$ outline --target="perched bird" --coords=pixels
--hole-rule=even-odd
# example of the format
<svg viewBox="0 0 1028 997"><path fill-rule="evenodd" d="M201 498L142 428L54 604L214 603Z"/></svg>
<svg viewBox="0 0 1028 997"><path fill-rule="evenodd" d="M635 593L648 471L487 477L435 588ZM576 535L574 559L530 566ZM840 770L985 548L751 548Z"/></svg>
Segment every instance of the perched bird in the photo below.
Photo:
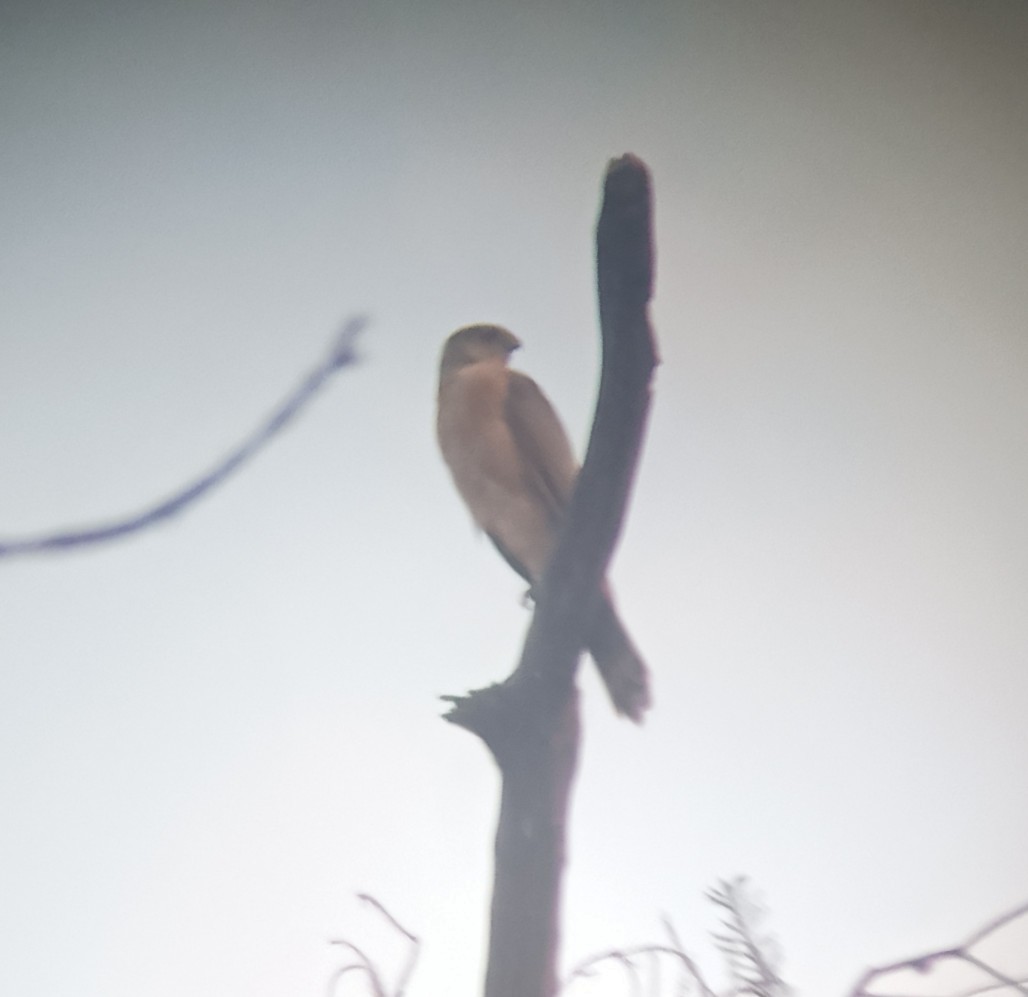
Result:
<svg viewBox="0 0 1028 997"><path fill-rule="evenodd" d="M458 490L477 525L488 535L506 561L532 585L539 581L552 553L580 469L566 433L552 405L531 378L508 367L509 355L522 344L510 331L495 325L474 325L457 330L446 341L441 358L437 418L438 443ZM595 662L617 712L639 723L650 702L647 668L618 617L605 581L601 601L588 636L588 649Z"/></svg>

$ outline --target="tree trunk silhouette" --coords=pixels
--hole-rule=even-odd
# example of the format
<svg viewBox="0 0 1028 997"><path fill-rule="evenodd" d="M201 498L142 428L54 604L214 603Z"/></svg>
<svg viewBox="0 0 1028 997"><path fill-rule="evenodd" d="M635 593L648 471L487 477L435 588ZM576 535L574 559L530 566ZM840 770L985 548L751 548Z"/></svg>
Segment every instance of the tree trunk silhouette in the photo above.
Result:
<svg viewBox="0 0 1028 997"><path fill-rule="evenodd" d="M639 158L627 154L609 163L596 235L597 278L603 355L599 394L588 448L560 539L544 577L535 589L535 610L518 666L505 682L455 698L446 719L480 736L499 766L502 780L485 997L551 997L556 993L560 900L566 849L567 813L579 750L580 726L575 674L599 600L600 586L619 534L635 472L650 402L650 381L658 358L647 312L653 282L651 189L647 167Z"/></svg>

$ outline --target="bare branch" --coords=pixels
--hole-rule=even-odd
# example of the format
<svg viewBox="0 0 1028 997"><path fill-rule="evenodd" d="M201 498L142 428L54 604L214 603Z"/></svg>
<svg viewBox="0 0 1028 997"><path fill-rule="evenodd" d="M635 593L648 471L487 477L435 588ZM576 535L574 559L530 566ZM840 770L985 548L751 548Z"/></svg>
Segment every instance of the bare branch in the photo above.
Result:
<svg viewBox="0 0 1028 997"><path fill-rule="evenodd" d="M599 602L601 581L618 536L636 466L649 405L649 385L656 357L647 311L652 282L651 197L648 170L638 158L627 155L608 164L597 234L597 272L603 354L600 390L590 442L558 544L535 591L536 607L518 667L505 682L455 699L446 719L480 736L497 761L502 777L485 997L551 997L556 991L560 893L565 859L567 811L580 741L575 673Z"/></svg>
<svg viewBox="0 0 1028 997"><path fill-rule="evenodd" d="M368 323L364 316L356 316L347 320L327 356L265 422L212 469L171 496L143 511L103 525L66 530L40 536L0 541L0 558L82 547L112 540L137 532L178 514L225 480L258 452L296 416L337 371L356 362L355 339Z"/></svg>
<svg viewBox="0 0 1028 997"><path fill-rule="evenodd" d="M420 942L418 938L402 926L383 904L369 894L359 893L358 899L376 909L386 920L394 930L401 934L412 943L405 966L401 973L395 989L391 993L384 985L381 975L373 962L360 947L345 939L331 939L329 943L345 948L357 957L358 962L346 965L335 971L328 981L327 992L328 997L334 997L335 989L340 979L349 972L362 971L367 977L374 997L403 997L407 984L415 966L419 952Z"/></svg>
<svg viewBox="0 0 1028 997"><path fill-rule="evenodd" d="M674 947L678 952L689 973L699 988L701 997L717 997L707 984L696 964L687 954L670 919L666 915L661 918L664 927Z"/></svg>
<svg viewBox="0 0 1028 997"><path fill-rule="evenodd" d="M1003 988L1028 996L1028 977L1016 978L1009 976L972 954L971 949L1006 926L1028 915L1028 902L990 921L972 934L960 945L927 953L868 970L861 976L850 992L849 997L885 997L880 994L873 994L867 989L875 979L908 970L923 974L931 971L936 963L947 959L964 961L998 982L961 993L958 997L973 997Z"/></svg>
<svg viewBox="0 0 1028 997"><path fill-rule="evenodd" d="M407 961L401 973L394 991L394 997L403 997L407 985L415 967L420 951L420 939L402 926L384 906L375 898L369 894L358 894L358 899L375 907L387 920L393 928L407 938L411 943Z"/></svg>
<svg viewBox="0 0 1028 997"><path fill-rule="evenodd" d="M338 969L330 976L326 990L326 997L335 997L337 988L340 980L349 973L354 972L363 972L367 975L370 975L367 967L361 964L349 964ZM374 990L375 985L375 981L371 977L371 985Z"/></svg>
<svg viewBox="0 0 1028 997"><path fill-rule="evenodd" d="M678 960L693 973L693 965L685 953L675 947L656 944L647 944L621 949L609 949L586 958L570 971L560 990L566 989L575 979L593 976L597 966L608 961L615 961L627 968L631 967L632 972L637 979L637 971L634 960L641 956L650 955L666 955Z"/></svg>
<svg viewBox="0 0 1028 997"><path fill-rule="evenodd" d="M675 945L647 944L621 949L610 949L591 956L579 963L568 975L560 987L561 991L568 989L576 979L591 977L602 963L610 961L618 962L631 974L635 987L640 986L639 971L635 961L642 956L658 957L663 956L671 957L679 963L686 978L697 985L700 993L706 997L717 997L704 980L695 963L683 950ZM654 974L659 964L654 960Z"/></svg>
<svg viewBox="0 0 1028 997"><path fill-rule="evenodd" d="M958 956L964 961L974 966L986 974L991 976L1001 984L1028 996L1028 989L1017 981L972 955L966 951L962 951Z"/></svg>
<svg viewBox="0 0 1028 997"><path fill-rule="evenodd" d="M596 236L597 278L602 347L600 387L589 444L563 528L546 573L534 590L536 606L519 664L505 682L458 697L443 697L453 704L445 719L479 735L499 758L508 745L524 741L526 724L551 724L550 715L564 715L574 698L573 679L599 595L601 581L618 539L638 461L650 404L650 384L658 356L647 310L653 282L652 195L648 170L639 158L627 154L608 163Z"/></svg>
<svg viewBox="0 0 1028 997"><path fill-rule="evenodd" d="M361 949L351 942L341 939L331 939L330 943L347 949L356 955L359 961L342 967L330 976L327 992L329 997L333 997L338 981L349 972L356 971L364 972L368 977L374 997L387 997L386 993L373 963Z"/></svg>
<svg viewBox="0 0 1028 997"><path fill-rule="evenodd" d="M657 361L656 347L647 312L653 282L652 203L649 174L641 160L627 154L609 163L604 186L604 197L596 235L598 293L603 355L599 392L589 443L562 535L538 594L538 604L521 665L532 651L534 639L560 649L574 641L573 672L600 585L619 536L638 461L649 410L650 384Z"/></svg>
<svg viewBox="0 0 1028 997"><path fill-rule="evenodd" d="M998 931L1002 928L1024 916L1028 916L1028 902L994 919L970 936L964 943L962 948L969 949L973 947L988 936Z"/></svg>
<svg viewBox="0 0 1028 997"><path fill-rule="evenodd" d="M727 918L721 921L728 934L713 933L713 938L725 956L740 993L748 993L758 997L776 997L787 992L787 986L771 964L768 954L770 942L768 938L757 936L756 920L759 910L747 895L745 876L731 881L724 881L706 894L708 898L727 912Z"/></svg>
<svg viewBox="0 0 1028 997"><path fill-rule="evenodd" d="M1028 976L1015 980L1010 984L1003 982L990 983L984 986L975 988L952 996L953 997L980 997L980 995L988 994L1006 990L1009 986L1022 987L1028 985Z"/></svg>

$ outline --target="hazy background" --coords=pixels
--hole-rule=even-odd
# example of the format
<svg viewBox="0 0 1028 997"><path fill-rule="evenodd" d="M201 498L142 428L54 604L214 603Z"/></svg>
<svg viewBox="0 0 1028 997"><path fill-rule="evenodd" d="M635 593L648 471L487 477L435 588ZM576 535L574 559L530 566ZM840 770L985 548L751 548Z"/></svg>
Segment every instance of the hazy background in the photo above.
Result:
<svg viewBox="0 0 1028 997"><path fill-rule="evenodd" d="M1028 406L1028 7L1022 2L456 2L52 2L0 3L0 537L107 519L161 498L220 457L313 365L348 312L370 312L362 362L234 482L172 524L104 549L0 564L0 993L28 997L279 997L320 994L340 956L325 940L344 935L398 967L398 945L352 894L371 891L426 942L412 995L475 993L481 974L497 779L481 745L439 720L439 697L506 676L526 625L520 581L473 532L435 450L432 428L437 351L449 330L473 320L506 323L527 343L517 361L543 384L582 445L597 382L591 236L605 161L630 149L650 163L656 190L659 275L654 314L664 360L636 497L613 571L623 612L654 670L657 707L643 730L613 719L590 669L583 672L586 725L566 895L565 966L599 949L659 938L663 911L708 970L720 964L705 934L717 921L702 892L720 878L748 873L768 903L787 978L809 996L841 993L865 967L950 943L1027 896ZM576 994L623 994L626 980L616 971Z"/></svg>

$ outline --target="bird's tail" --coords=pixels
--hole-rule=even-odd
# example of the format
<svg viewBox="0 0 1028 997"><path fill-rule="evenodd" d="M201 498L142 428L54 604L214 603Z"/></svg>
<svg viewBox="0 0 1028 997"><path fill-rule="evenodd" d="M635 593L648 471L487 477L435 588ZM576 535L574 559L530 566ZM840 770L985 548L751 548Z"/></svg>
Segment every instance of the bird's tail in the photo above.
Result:
<svg viewBox="0 0 1028 997"><path fill-rule="evenodd" d="M645 711L651 704L648 669L620 620L609 593L605 587L590 630L588 647L603 680L617 713L624 715L637 723L641 722Z"/></svg>

